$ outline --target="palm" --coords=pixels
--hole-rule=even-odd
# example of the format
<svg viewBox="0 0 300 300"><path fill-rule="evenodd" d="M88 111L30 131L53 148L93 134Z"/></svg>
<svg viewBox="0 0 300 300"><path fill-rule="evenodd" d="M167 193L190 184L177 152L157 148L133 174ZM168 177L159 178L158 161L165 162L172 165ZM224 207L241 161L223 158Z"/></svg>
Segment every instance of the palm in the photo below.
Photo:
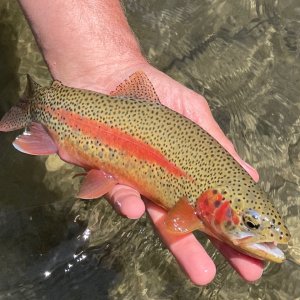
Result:
<svg viewBox="0 0 300 300"><path fill-rule="evenodd" d="M231 142L228 140L214 120L205 99L201 96L183 86L149 65L145 65L143 69L150 79L153 84L160 99L163 104L191 119L198 124L215 138L242 166L256 180L258 180L258 175L256 171L239 158ZM179 263L194 283L201 285L209 283L213 278L216 272L214 264L204 249L192 234L181 236L172 235L165 230L164 221L166 214L164 210L146 200L146 209L162 239L173 254ZM223 243L212 239L213 243L242 277L246 280L251 281L258 279L261 275L263 266L262 262L239 253ZM110 193L110 200L120 213L130 218L138 218L144 213L145 207L138 192L126 186L118 185Z"/></svg>

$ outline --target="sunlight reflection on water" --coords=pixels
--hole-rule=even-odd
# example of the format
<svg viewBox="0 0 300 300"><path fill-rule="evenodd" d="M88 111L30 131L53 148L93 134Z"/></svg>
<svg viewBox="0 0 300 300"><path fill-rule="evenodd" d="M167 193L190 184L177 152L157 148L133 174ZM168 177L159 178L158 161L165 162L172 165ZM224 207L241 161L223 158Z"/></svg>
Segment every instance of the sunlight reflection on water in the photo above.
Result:
<svg viewBox="0 0 300 300"><path fill-rule="evenodd" d="M7 299L42 299L77 299L81 298L102 299L265 299L293 299L300 296L300 267L290 261L280 265L268 264L262 279L252 285L243 282L214 250L204 237L199 237L218 265L218 273L213 283L204 288L192 286L153 232L151 226L145 217L138 221L124 219L115 214L105 201L84 201L74 200L74 193L78 189L79 179L72 179L79 170L63 163L54 155L47 159L25 156L13 150L11 143L16 133L0 135L1 153L1 187L1 224L0 235L3 242L0 246L0 297ZM187 86L203 94L208 100L214 115L225 132L234 142L240 155L259 170L262 185L286 219L292 234L294 245L289 252L292 257L299 260L300 230L299 216L300 142L299 96L300 68L299 54L300 48L300 6L297 0L281 1L201 1L172 1L137 1L131 0L124 3L130 24L138 37L144 52L153 64ZM0 4L0 42L2 54L0 58L1 71L0 80L1 115L16 101L24 86L26 73L33 74L43 86L49 83L50 76L23 17L15 1L6 0ZM23 176L30 170L33 176Z"/></svg>

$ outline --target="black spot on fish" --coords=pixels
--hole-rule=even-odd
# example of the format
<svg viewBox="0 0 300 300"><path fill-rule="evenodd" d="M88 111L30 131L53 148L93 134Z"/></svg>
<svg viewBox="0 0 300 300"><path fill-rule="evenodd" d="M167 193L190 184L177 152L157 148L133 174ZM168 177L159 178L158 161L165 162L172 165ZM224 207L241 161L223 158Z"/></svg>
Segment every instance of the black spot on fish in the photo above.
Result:
<svg viewBox="0 0 300 300"><path fill-rule="evenodd" d="M221 203L221 201L216 200L215 202L214 200L214 205L217 209L220 205Z"/></svg>

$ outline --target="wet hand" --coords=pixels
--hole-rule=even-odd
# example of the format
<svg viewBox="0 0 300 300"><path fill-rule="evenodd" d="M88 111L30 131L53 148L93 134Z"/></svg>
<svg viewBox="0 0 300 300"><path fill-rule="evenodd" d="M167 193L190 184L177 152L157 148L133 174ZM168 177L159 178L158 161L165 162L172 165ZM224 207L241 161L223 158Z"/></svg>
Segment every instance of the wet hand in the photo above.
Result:
<svg viewBox="0 0 300 300"><path fill-rule="evenodd" d="M122 8L118 0L99 0L91 5L87 5L81 1L48 1L46 11L44 1L19 0L34 32L45 59L54 78L70 86L89 89L101 92L112 91L117 85L136 71L142 70L147 74L163 104L193 120L220 142L247 171L255 180L259 179L256 171L240 159L235 151L233 146L223 133L213 118L205 99L149 65L142 56L137 43L123 13ZM203 285L211 281L216 273L214 264L208 255L191 233L181 237L168 234L164 229L163 222L166 212L152 204L143 202L138 192L125 186L118 185L110 192L110 201L116 209L121 214L130 218L139 218L144 212L146 208L155 226L166 245L172 252L181 266L194 283ZM263 266L261 262L238 253L222 243L213 241L215 245L243 278L250 281L258 279L262 273Z"/></svg>
<svg viewBox="0 0 300 300"><path fill-rule="evenodd" d="M192 233L181 236L170 234L166 229L164 223L166 216L166 211L154 204L148 201L144 202L138 192L127 186L121 185L117 185L109 194L109 200L118 213L129 218L136 219L143 215L146 209L155 227L165 244L172 253L182 268L194 283L200 285L205 285L212 281L215 275L216 271L215 265L202 246ZM148 64L145 64L132 71L142 70L146 73L153 85L162 103L172 109L186 116L198 124L217 140L241 165L257 182L258 176L256 171L239 157L234 148L233 144L229 141L213 118L207 103L203 97L185 87ZM210 238L215 247L218 249L236 271L246 280L251 282L259 279L262 274L263 268L263 262L238 252L222 242Z"/></svg>

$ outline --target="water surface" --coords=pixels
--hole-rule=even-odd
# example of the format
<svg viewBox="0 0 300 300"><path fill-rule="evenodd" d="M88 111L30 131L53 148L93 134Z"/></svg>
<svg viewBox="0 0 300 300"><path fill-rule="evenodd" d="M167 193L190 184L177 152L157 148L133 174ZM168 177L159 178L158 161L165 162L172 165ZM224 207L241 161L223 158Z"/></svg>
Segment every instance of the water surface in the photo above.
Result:
<svg viewBox="0 0 300 300"><path fill-rule="evenodd" d="M154 233L147 218L136 221L120 218L105 201L82 201L74 199L74 192L78 186L78 179L71 179L79 170L62 163L54 156L47 158L27 156L14 150L10 144L16 136L16 132L8 134L0 134L1 151L0 192L0 299L7 299L300 299L300 268L290 260L280 265L268 264L261 280L251 285L244 282L213 249L204 237L199 237L217 264L218 273L213 283L204 288L194 286L190 283ZM124 5L129 21L140 42L145 55L154 65L185 85L204 95L207 99L215 117L226 134L231 138L242 157L258 169L262 185L286 219L292 234L295 246L291 251L291 256L299 258L300 232L299 212L300 150L300 3L296 0L279 1L257 0L170 1L146 0L139 1L129 0ZM42 84L47 84L51 78L34 41L33 37L16 2L8 0L2 0L0 4L0 117L17 100L24 87L26 73L30 73Z"/></svg>

